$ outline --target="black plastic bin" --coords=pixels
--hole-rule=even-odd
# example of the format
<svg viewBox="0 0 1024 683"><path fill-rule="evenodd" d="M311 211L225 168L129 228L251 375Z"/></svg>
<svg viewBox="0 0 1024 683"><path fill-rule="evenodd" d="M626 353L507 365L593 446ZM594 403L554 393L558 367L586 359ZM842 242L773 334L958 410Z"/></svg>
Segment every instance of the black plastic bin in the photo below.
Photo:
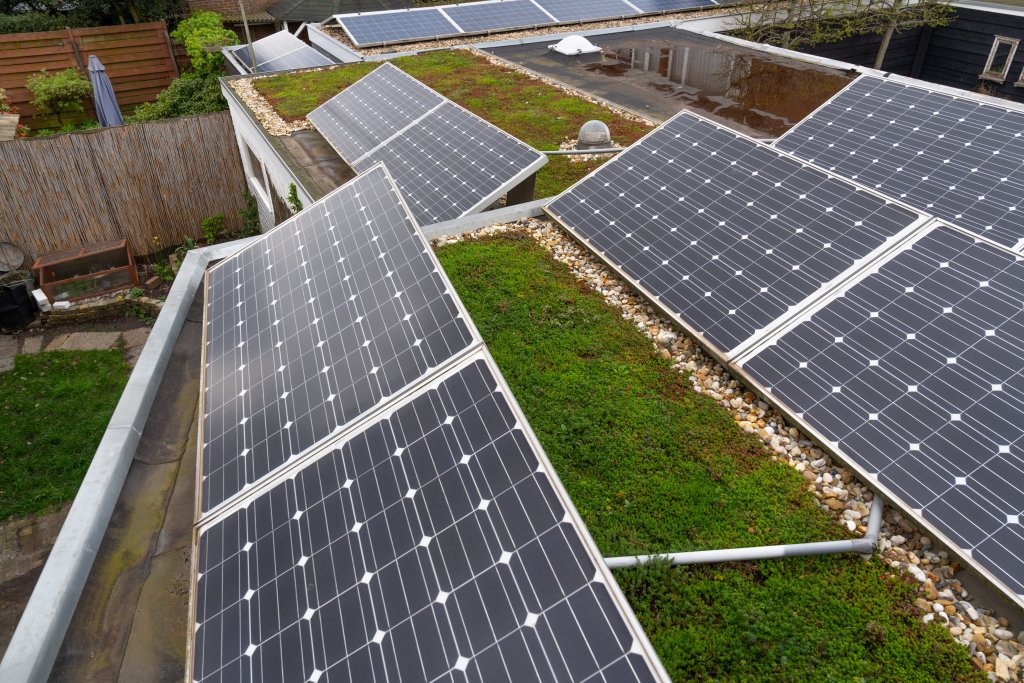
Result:
<svg viewBox="0 0 1024 683"><path fill-rule="evenodd" d="M37 308L31 293L33 286L33 279L6 282L0 285L0 329L9 330L20 329L32 322L35 318Z"/></svg>

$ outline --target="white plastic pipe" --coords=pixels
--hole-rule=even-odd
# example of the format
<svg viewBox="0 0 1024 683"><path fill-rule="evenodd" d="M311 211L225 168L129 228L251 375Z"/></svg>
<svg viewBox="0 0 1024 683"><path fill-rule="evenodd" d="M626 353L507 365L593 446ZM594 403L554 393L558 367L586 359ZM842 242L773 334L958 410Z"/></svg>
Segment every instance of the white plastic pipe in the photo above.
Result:
<svg viewBox="0 0 1024 683"><path fill-rule="evenodd" d="M553 150L540 150L542 154L549 155L585 155L608 154L616 154L625 151L629 147L620 147L619 148L585 149Z"/></svg>
<svg viewBox="0 0 1024 683"><path fill-rule="evenodd" d="M633 567L655 561L668 561L674 565L684 565L757 560L851 552L860 554L866 559L870 559L877 548L884 504L877 494L872 502L866 534L861 538L848 540L739 548L650 555L605 558L605 562L608 567L614 569Z"/></svg>

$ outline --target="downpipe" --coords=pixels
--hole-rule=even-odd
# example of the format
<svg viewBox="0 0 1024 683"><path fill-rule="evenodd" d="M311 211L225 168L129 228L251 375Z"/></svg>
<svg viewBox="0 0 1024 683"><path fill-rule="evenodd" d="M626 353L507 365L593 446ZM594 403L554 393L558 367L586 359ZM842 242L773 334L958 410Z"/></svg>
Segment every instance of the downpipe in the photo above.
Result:
<svg viewBox="0 0 1024 683"><path fill-rule="evenodd" d="M739 548L650 555L605 558L606 565L612 569L635 567L654 561L667 561L673 565L686 565L758 560L843 553L851 552L859 554L868 562L878 548L878 541L883 515L884 504L880 496L875 495L871 504L866 534L860 538L847 540Z"/></svg>
<svg viewBox="0 0 1024 683"><path fill-rule="evenodd" d="M620 147L618 148L589 149L577 150L579 149L560 150L538 150L543 154L550 156L561 155L588 155L611 154L617 154L621 152L626 151L629 147Z"/></svg>

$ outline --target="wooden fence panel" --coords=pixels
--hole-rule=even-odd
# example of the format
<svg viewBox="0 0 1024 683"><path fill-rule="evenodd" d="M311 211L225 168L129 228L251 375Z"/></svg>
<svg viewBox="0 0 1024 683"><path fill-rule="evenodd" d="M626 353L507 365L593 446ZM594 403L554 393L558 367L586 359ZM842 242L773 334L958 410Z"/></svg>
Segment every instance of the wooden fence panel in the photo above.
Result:
<svg viewBox="0 0 1024 683"><path fill-rule="evenodd" d="M244 208L245 181L229 112L210 114L34 139L0 142L0 241L12 242L22 248L31 260L43 253L106 240L125 238L136 255L152 253L152 236L158 236L162 248L180 244L185 236L200 239L202 220L222 211L229 231L241 229L240 210Z"/></svg>
<svg viewBox="0 0 1024 683"><path fill-rule="evenodd" d="M19 107L25 123L34 128L51 128L57 125L56 119L35 116L35 109L30 103L32 96L25 86L27 79L44 68L51 72L75 67L86 68L89 55L96 55L106 68L119 102L126 114L137 104L153 100L179 73L174 46L168 36L164 21L151 23L72 29L60 31L0 35L0 87L5 88L13 104ZM84 114L68 116L68 122L78 122L97 117L90 101Z"/></svg>

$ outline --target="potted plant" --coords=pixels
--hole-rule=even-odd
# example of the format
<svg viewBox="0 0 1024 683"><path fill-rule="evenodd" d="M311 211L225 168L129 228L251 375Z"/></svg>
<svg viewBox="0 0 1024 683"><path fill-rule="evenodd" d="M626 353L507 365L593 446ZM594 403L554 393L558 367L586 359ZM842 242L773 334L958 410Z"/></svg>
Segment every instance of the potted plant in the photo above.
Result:
<svg viewBox="0 0 1024 683"><path fill-rule="evenodd" d="M20 116L16 107L11 104L5 90L0 87L0 141L26 137L29 129L25 126L20 124Z"/></svg>

